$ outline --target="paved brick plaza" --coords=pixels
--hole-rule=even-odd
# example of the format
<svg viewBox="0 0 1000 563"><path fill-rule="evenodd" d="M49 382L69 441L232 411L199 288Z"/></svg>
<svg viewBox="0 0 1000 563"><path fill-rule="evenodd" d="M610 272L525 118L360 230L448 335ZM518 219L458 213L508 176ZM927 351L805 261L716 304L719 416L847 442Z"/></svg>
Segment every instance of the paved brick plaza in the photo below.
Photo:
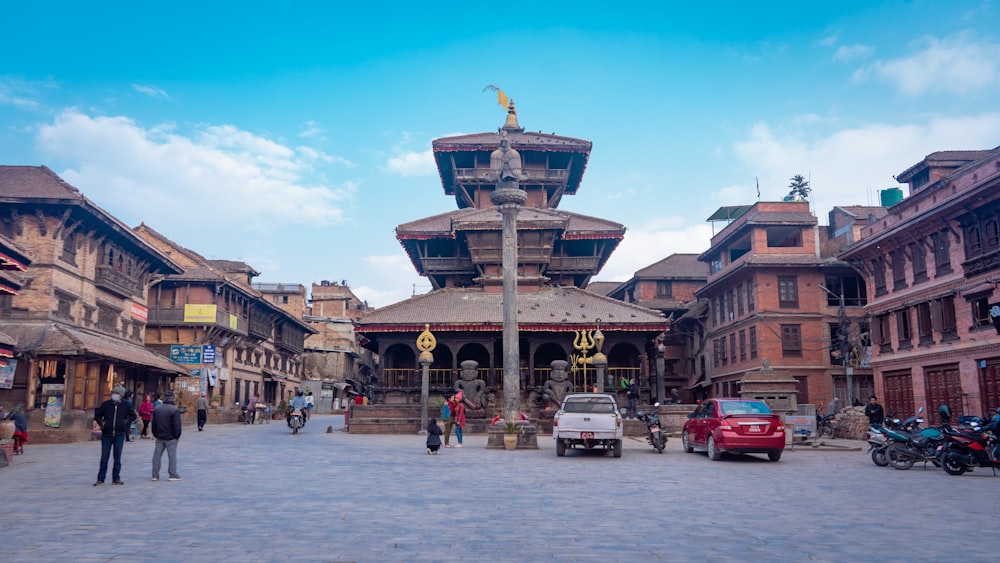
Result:
<svg viewBox="0 0 1000 563"><path fill-rule="evenodd" d="M301 435L291 436L284 424L208 426L202 434L187 426L179 448L181 482L150 482L151 440L126 444L122 486L93 487L101 448L97 442L62 445L33 445L0 473L5 502L3 561L525 561L928 560L995 561L994 508L1000 483L988 470L953 478L940 470L877 468L863 452L787 451L778 464L753 456L713 464L702 454L683 454L675 438L662 456L637 439L627 439L622 459L571 452L559 459L549 436L540 437L539 451L485 450L485 436L468 436L465 447L427 456L422 437L326 434L327 425L339 428L343 417L316 416Z"/></svg>

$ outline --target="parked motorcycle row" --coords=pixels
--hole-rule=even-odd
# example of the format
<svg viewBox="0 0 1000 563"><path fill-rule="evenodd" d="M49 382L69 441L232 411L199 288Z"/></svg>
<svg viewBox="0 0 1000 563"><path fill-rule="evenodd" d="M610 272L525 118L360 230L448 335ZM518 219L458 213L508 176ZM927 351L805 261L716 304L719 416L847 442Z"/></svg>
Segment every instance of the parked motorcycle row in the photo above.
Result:
<svg viewBox="0 0 1000 563"><path fill-rule="evenodd" d="M910 469L915 463L931 464L943 468L949 475L961 475L978 467L990 467L995 473L1000 466L1000 442L997 437L1000 433L1000 407L987 425L981 417L965 416L959 417L957 428L950 425L952 415L949 407L943 404L939 410L941 424L936 427L923 427L923 406L919 409L918 414L903 421L890 415L882 425L870 425L867 439L872 462L879 466L890 465L899 470Z"/></svg>

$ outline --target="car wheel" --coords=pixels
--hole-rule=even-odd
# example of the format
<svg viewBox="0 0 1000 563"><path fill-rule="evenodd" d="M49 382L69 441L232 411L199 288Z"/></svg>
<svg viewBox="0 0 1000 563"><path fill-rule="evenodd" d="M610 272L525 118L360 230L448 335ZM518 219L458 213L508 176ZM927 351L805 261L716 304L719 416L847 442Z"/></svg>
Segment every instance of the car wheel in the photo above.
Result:
<svg viewBox="0 0 1000 563"><path fill-rule="evenodd" d="M772 462L776 462L780 460L782 454L781 450L777 452L770 452L766 455L768 455L768 459Z"/></svg>
<svg viewBox="0 0 1000 563"><path fill-rule="evenodd" d="M613 450L613 454L615 458L620 458L622 455L623 439L619 439L614 442Z"/></svg>
<svg viewBox="0 0 1000 563"><path fill-rule="evenodd" d="M695 449L690 445L688 433L685 431L682 435L682 443L683 449L685 453L692 453Z"/></svg>
<svg viewBox="0 0 1000 563"><path fill-rule="evenodd" d="M707 442L707 454L709 458L713 461L719 461L721 458L721 452L717 449L714 438L710 436Z"/></svg>
<svg viewBox="0 0 1000 563"><path fill-rule="evenodd" d="M565 456L566 445L563 439L556 438L556 450L557 456L561 457Z"/></svg>

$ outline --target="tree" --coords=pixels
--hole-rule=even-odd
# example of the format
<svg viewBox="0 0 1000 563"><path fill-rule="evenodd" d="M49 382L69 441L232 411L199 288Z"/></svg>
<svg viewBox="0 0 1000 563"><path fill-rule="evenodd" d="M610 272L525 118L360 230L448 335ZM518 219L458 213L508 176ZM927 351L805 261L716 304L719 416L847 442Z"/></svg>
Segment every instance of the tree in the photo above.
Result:
<svg viewBox="0 0 1000 563"><path fill-rule="evenodd" d="M809 186L809 181L805 179L802 175L798 174L792 177L789 186L791 189L789 193L790 198L796 200L806 200L811 190Z"/></svg>

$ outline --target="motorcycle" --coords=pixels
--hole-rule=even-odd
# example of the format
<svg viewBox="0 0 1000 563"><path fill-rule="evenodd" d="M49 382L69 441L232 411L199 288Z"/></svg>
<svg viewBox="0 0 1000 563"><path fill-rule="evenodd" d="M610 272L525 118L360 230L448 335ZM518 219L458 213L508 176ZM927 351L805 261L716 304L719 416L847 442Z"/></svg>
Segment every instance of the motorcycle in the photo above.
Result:
<svg viewBox="0 0 1000 563"><path fill-rule="evenodd" d="M837 425L835 417L835 414L823 415L817 412L816 417L817 438L821 438L825 435L828 435L831 439L835 437Z"/></svg>
<svg viewBox="0 0 1000 563"><path fill-rule="evenodd" d="M668 439L666 433L662 431L658 415L658 411L659 403L655 403L653 413L646 413L640 410L636 414L638 419L645 423L647 429L647 433L646 437L647 441L658 453L662 454Z"/></svg>
<svg viewBox="0 0 1000 563"><path fill-rule="evenodd" d="M919 407L918 414L902 422L900 430L887 430L886 435L889 441L886 451L886 456L890 465L899 470L906 470L912 467L914 463L922 461L925 465L929 461L936 466L940 464L937 453L937 447L944 439L944 434L940 428L919 428L925 420L920 416L924 411L924 407Z"/></svg>
<svg viewBox="0 0 1000 563"><path fill-rule="evenodd" d="M871 455L872 460L877 466L884 467L890 464L887 455L887 447L889 440L885 432L886 428L891 429L898 428L901 421L891 415L885 419L883 425L874 424L869 426L869 430L866 439L869 445L868 453Z"/></svg>
<svg viewBox="0 0 1000 563"><path fill-rule="evenodd" d="M242 419L245 424L253 424L253 418L255 413L250 409L249 409L247 405L243 405L241 408ZM239 403L236 404L239 406Z"/></svg>
<svg viewBox="0 0 1000 563"><path fill-rule="evenodd" d="M288 423L291 428L293 434L297 434L299 430L304 426L304 417L302 411L299 409L295 409L291 411Z"/></svg>
<svg viewBox="0 0 1000 563"><path fill-rule="evenodd" d="M992 469L995 475L1000 465L1000 443L996 436L1000 422L1000 408L997 407L995 415L990 423L978 430L968 429L952 429L946 426L947 441L938 449L938 455L942 466L949 475L961 475L968 471L973 471L975 467L988 467ZM942 406L940 410L946 425L950 417L950 409L946 406Z"/></svg>

